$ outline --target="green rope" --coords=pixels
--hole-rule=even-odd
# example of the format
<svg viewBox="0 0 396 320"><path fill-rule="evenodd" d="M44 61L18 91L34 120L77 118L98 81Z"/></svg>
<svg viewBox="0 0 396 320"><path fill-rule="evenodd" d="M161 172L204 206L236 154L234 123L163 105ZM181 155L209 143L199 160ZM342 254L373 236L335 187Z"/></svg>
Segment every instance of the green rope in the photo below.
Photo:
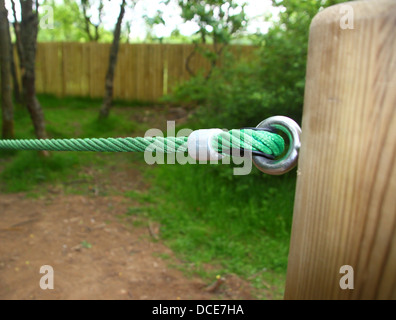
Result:
<svg viewBox="0 0 396 320"><path fill-rule="evenodd" d="M81 139L37 139L15 140L0 140L0 149L27 150L69 151L119 152L137 152L154 151L168 153L187 151L187 143L188 137L140 137L134 138L129 137L125 138L103 138ZM234 130L222 133L214 138L213 145L218 152L224 152L228 149L241 148L249 150L260 151L275 156L279 156L284 151L284 141L282 137L274 133L263 131L258 131L246 129Z"/></svg>
<svg viewBox="0 0 396 320"><path fill-rule="evenodd" d="M239 149L241 148L247 150L260 151L264 153L272 155L276 157L282 154L284 150L285 146L284 140L280 135L266 131L257 131L249 129L243 129L239 130L230 130L230 131L221 133L213 143L214 147L218 152L222 152L226 149L232 149L234 148Z"/></svg>

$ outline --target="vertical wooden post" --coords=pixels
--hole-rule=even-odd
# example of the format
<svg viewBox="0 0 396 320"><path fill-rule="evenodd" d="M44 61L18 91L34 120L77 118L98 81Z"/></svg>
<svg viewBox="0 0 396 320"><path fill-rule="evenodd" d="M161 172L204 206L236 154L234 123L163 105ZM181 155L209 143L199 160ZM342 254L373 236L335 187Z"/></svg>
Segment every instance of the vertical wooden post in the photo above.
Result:
<svg viewBox="0 0 396 320"><path fill-rule="evenodd" d="M391 0L349 2L325 9L314 18L310 30L304 112L302 124L302 146L300 156L285 299L396 299L396 32L396 1ZM352 27L349 12L349 21L344 20L349 11L353 13L353 29L345 28L345 21ZM340 282L346 284L345 275L354 289L341 289ZM351 271L340 272L340 268L346 264L353 268L353 284Z"/></svg>

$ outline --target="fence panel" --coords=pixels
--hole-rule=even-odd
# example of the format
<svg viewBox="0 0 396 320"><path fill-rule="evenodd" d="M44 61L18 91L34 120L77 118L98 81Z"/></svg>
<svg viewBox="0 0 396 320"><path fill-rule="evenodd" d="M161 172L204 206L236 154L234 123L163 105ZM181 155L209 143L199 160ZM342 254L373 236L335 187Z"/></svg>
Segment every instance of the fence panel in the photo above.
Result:
<svg viewBox="0 0 396 320"><path fill-rule="evenodd" d="M193 53L195 45L185 44L120 44L114 82L114 99L156 101L166 93L170 92L175 85L189 79L191 71L194 75L202 70L206 75L211 65L206 58L198 52ZM59 96L78 96L103 97L110 48L110 44L96 43L60 43L50 42L48 43L38 43L36 62L36 84L38 93L47 93ZM236 52L239 60L253 53L254 46L231 46L231 52ZM187 69L187 63L189 67L190 73Z"/></svg>

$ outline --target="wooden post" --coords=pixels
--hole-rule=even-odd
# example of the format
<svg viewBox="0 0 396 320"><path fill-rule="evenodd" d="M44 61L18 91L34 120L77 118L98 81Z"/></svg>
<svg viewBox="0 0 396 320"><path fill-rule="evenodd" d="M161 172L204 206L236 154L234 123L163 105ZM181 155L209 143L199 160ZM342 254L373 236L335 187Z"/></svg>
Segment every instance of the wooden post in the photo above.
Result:
<svg viewBox="0 0 396 320"><path fill-rule="evenodd" d="M285 295L285 299L396 299L396 32L396 0L377 0L349 2L325 9L313 19L310 30L305 98L302 126L302 146L300 154L290 252ZM342 289L339 284L353 286L353 289ZM341 269L345 265L351 266L354 272L348 267ZM353 26L351 19L353 13Z"/></svg>

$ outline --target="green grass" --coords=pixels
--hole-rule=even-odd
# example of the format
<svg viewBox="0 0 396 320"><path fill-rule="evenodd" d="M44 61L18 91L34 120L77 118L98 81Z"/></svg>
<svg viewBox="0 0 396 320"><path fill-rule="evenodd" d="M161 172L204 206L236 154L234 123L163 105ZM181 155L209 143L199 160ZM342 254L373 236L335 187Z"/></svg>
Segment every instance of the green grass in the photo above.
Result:
<svg viewBox="0 0 396 320"><path fill-rule="evenodd" d="M54 154L49 158L44 158L36 152L20 151L12 161L6 164L4 169L0 172L0 181L2 182L2 186L1 190L4 192L13 192L30 191L36 186L44 182L56 182L61 180L64 175L72 174L75 169L79 166L80 162L79 157L72 153Z"/></svg>
<svg viewBox="0 0 396 320"><path fill-rule="evenodd" d="M268 289L269 283L275 298L282 298L284 288L291 227L295 182L295 172L282 176L272 176L257 174L245 176L233 176L230 167L225 165L160 165L150 174L153 186L149 193L150 199L146 198L150 215L161 223L161 235L167 243L189 266L194 265L193 269L187 268L201 275L205 275L213 279L214 274L220 273L224 274L235 273L249 280L260 289ZM204 264L218 265L219 267L209 272L205 271ZM129 193L131 197L138 200L143 198L141 194Z"/></svg>
<svg viewBox="0 0 396 320"><path fill-rule="evenodd" d="M0 151L0 192L20 192L24 191L42 194L45 190L39 187L47 183L59 184L68 176L74 176L78 178L79 170L84 166L95 166L114 165L115 158L106 153L102 154L87 152L53 152L51 157L47 159L40 156L37 152L29 151ZM145 130L147 126L133 121L132 116L137 106L133 105L128 109L125 102L121 109L117 104L109 118L104 120L97 120L101 101L84 98L68 98L60 99L53 96L41 95L39 99L44 111L48 137L61 139L65 138L104 137L131 136L137 130ZM33 127L27 110L21 106L15 106L15 130L17 139L26 139L35 138ZM137 159L131 155L130 159Z"/></svg>
<svg viewBox="0 0 396 320"><path fill-rule="evenodd" d="M151 184L151 188L147 190L131 190L123 194L139 204L119 217L119 221L134 227L145 224L147 219L160 221L161 227L161 236L174 251L179 262L171 262L188 274L194 273L212 280L215 275L234 273L246 279L260 289L258 298L265 298L268 290L275 299L283 296L291 227L295 182L295 171L283 176L271 176L260 174L255 168L252 174L245 176L234 176L230 165L169 165L145 166L141 154L102 154L86 152L53 152L50 158L42 158L36 151L0 152L0 192L26 192L34 196L45 194L48 186L61 184L68 180L86 180L89 185L93 177L86 176L82 169L87 167L96 170L105 176L121 165L137 165ZM134 132L146 130L147 126L133 120L133 114L142 110L137 106L127 107L127 102L113 109L110 118L104 121L98 121L98 112L101 100L74 98L59 99L51 96L39 96L46 118L48 134L53 138L134 136ZM16 138L34 138L33 128L28 114L24 108L17 107L15 116ZM70 185L71 192L87 194L88 187ZM216 267L206 268L207 264Z"/></svg>

